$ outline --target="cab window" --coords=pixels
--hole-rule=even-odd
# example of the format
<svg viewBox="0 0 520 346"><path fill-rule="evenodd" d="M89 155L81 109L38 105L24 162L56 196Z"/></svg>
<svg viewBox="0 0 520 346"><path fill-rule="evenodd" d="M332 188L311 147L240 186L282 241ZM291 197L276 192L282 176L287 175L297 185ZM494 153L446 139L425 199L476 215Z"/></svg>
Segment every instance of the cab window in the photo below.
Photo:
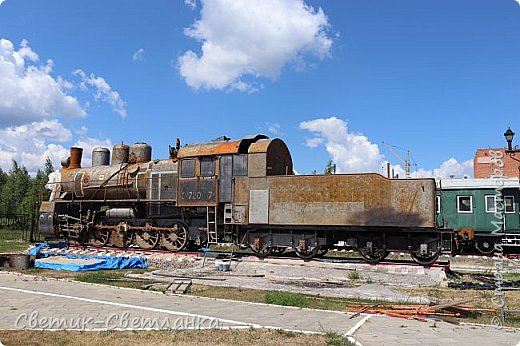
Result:
<svg viewBox="0 0 520 346"><path fill-rule="evenodd" d="M182 161L181 166L181 177L184 178L190 178L195 176L195 160L193 159L186 159Z"/></svg>
<svg viewBox="0 0 520 346"><path fill-rule="evenodd" d="M200 159L200 175L203 177L211 177L215 175L215 160L212 158L202 158L204 159Z"/></svg>

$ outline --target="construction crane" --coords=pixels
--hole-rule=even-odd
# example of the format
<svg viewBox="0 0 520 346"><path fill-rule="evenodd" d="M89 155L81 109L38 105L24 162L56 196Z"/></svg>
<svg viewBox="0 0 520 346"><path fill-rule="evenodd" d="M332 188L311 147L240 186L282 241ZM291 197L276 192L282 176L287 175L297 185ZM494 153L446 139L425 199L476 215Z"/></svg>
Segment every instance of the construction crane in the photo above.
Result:
<svg viewBox="0 0 520 346"><path fill-rule="evenodd" d="M405 174L406 178L411 178L410 170L411 162L411 156L410 151L409 149L405 149L397 146L386 143L383 140L382 144L388 148L404 165ZM404 160L395 149L405 150L406 152L406 157ZM414 165L417 170L417 165L414 161Z"/></svg>

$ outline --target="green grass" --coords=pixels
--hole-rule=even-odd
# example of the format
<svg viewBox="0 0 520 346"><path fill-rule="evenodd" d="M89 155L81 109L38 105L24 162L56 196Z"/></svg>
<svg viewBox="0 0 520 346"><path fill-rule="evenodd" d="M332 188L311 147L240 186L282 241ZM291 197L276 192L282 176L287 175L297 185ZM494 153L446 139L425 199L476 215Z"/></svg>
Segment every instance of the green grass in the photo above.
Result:
<svg viewBox="0 0 520 346"><path fill-rule="evenodd" d="M263 329L247 329L243 330L209 330L183 331L179 330L173 331L108 331L104 332L54 331L38 331L28 330L6 331L0 330L0 339L7 345L35 345L39 346L50 345L75 346L79 345L100 346L112 345L116 346L139 345L221 345L254 346L275 346L295 344L295 345L322 346L326 344L327 340L324 335L315 335Z"/></svg>
<svg viewBox="0 0 520 346"><path fill-rule="evenodd" d="M354 271L349 271L349 274L348 272L347 277L351 280L358 280L360 279L360 275L358 271L356 270L352 270Z"/></svg>
<svg viewBox="0 0 520 346"><path fill-rule="evenodd" d="M290 306L299 307L303 308L308 306L308 303L305 297L301 295L287 292L279 291L273 291L265 293L264 298L264 302L268 304L272 304L286 306Z"/></svg>
<svg viewBox="0 0 520 346"><path fill-rule="evenodd" d="M380 301L365 299L351 298L321 297L310 295L274 291L268 292L260 290L227 287L192 285L189 295L232 300L251 302L276 304L280 305L290 303L290 306L296 306L300 307L302 305L307 308L338 311L346 311L348 306L355 304L367 304L384 303ZM280 293L287 294L291 296L288 299L286 295L282 298ZM269 298L266 300L266 295Z"/></svg>
<svg viewBox="0 0 520 346"><path fill-rule="evenodd" d="M27 241L25 241L17 239L0 239L0 253L19 253L23 252L33 245L33 244Z"/></svg>
<svg viewBox="0 0 520 346"><path fill-rule="evenodd" d="M520 273L504 273L503 275L503 279L505 280L516 281L520 280ZM520 270L520 267L519 268Z"/></svg>
<svg viewBox="0 0 520 346"><path fill-rule="evenodd" d="M328 346L351 346L355 345L355 344L351 342L346 338L340 334L336 332L330 331L326 331L325 334L326 342Z"/></svg>

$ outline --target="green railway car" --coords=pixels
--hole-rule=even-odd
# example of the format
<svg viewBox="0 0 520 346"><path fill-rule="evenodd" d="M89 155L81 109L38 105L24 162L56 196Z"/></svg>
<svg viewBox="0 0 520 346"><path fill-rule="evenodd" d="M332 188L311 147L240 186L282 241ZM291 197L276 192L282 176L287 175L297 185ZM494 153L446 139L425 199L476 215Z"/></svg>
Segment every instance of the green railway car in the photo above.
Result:
<svg viewBox="0 0 520 346"><path fill-rule="evenodd" d="M502 243L506 253L520 253L520 188L519 179L446 179L437 181L437 221L439 227L455 229L463 240L465 252L477 251L481 253L490 254L494 252L496 243Z"/></svg>

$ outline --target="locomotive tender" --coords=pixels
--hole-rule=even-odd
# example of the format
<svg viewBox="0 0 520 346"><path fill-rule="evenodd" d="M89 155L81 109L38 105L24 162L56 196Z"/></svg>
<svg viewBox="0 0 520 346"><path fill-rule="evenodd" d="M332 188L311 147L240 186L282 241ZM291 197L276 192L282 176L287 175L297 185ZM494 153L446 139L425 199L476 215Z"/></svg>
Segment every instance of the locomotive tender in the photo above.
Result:
<svg viewBox="0 0 520 346"><path fill-rule="evenodd" d="M291 155L283 140L258 135L233 141L224 137L205 143L181 146L178 139L176 147L170 147L170 157L165 160L151 160L151 146L140 142L129 147L123 144L114 146L110 163L110 150L96 147L92 154L92 167L81 168L82 149L72 147L69 159L62 161L63 168L50 179L51 198L41 204L39 230L47 237L64 237L71 241L99 246L109 245L123 247L134 244L144 249L160 247L173 251L230 241L248 246L261 256L291 248L302 258L309 259L335 247L357 249L366 261L375 263L386 257L390 251L408 252L417 263L432 264L441 253L452 252L452 231L436 228L435 179L389 179L379 174L294 175Z"/></svg>

